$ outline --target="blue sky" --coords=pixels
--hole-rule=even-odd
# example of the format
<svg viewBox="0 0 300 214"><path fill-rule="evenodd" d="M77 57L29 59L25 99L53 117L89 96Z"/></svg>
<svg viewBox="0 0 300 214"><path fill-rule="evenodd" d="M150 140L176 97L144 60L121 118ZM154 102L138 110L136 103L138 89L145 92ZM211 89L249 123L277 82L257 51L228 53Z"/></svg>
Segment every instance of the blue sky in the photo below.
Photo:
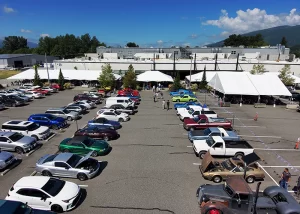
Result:
<svg viewBox="0 0 300 214"><path fill-rule="evenodd" d="M208 1L198 0L173 1L167 0L126 0L112 0L108 1L92 0L87 1L71 0L52 1L30 0L0 0L0 21L1 25L0 38L5 36L12 35L24 36L30 41L36 42L42 36L48 35L52 37L66 33L80 35L87 33L110 45L123 45L130 41L135 42L141 46L168 47L174 45L181 45L200 46L221 40L233 33L243 33L255 30L284 25L300 25L300 17L297 9L300 9L300 0L294 0L277 1L271 0L255 0L247 1L233 0L212 0Z"/></svg>

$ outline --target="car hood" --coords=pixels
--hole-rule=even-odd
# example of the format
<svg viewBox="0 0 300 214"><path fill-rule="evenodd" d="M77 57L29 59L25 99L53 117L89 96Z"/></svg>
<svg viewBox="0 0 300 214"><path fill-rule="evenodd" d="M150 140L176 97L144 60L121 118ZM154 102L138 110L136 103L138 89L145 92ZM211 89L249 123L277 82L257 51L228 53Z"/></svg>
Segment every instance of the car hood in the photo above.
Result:
<svg viewBox="0 0 300 214"><path fill-rule="evenodd" d="M66 182L63 188L55 197L56 199L61 200L68 200L73 198L77 196L80 190L80 188L77 184L70 182L66 181Z"/></svg>
<svg viewBox="0 0 300 214"><path fill-rule="evenodd" d="M4 161L11 157L12 156L14 155L10 153L5 151L1 151L0 154L0 161Z"/></svg>
<svg viewBox="0 0 300 214"><path fill-rule="evenodd" d="M98 140L94 142L91 146L92 148L103 149L107 148L108 147L108 143L105 141Z"/></svg>
<svg viewBox="0 0 300 214"><path fill-rule="evenodd" d="M253 152L254 153L249 154L245 156L243 156L242 160L247 164L245 165L249 165L262 159L257 155L257 154Z"/></svg>
<svg viewBox="0 0 300 214"><path fill-rule="evenodd" d="M90 152L86 155L80 159L74 168L75 168L81 164L81 163L85 161L89 158L90 158L90 157L93 152L92 150L91 152Z"/></svg>
<svg viewBox="0 0 300 214"><path fill-rule="evenodd" d="M202 171L205 172L212 167L214 167L213 160L214 162L214 159L210 154L208 151L204 156L204 157L201 164Z"/></svg>
<svg viewBox="0 0 300 214"><path fill-rule="evenodd" d="M35 131L35 132L40 133L44 132L49 130L49 128L45 126L41 126L36 130Z"/></svg>
<svg viewBox="0 0 300 214"><path fill-rule="evenodd" d="M17 141L17 143L25 144L29 144L35 141L35 139L31 137L27 136L24 136L24 137Z"/></svg>

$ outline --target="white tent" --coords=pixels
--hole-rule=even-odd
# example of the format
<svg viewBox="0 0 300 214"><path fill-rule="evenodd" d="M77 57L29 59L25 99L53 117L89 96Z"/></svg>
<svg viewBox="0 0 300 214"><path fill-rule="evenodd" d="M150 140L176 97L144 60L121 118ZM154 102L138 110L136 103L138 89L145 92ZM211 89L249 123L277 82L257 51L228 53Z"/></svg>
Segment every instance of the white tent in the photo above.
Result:
<svg viewBox="0 0 300 214"><path fill-rule="evenodd" d="M291 94L285 86L281 81L276 75L266 73L266 74L257 75L253 75L247 72L219 72L209 81L208 85L212 87L216 90L226 95L252 95L283 96L291 96Z"/></svg>
<svg viewBox="0 0 300 214"><path fill-rule="evenodd" d="M212 87L216 90L224 94L231 95L259 95L258 91L255 88L248 76L245 72L219 72L215 74L215 76L209 81L208 85Z"/></svg>
<svg viewBox="0 0 300 214"><path fill-rule="evenodd" d="M300 77L290 74L289 76L293 78L295 81L294 82L295 84L299 84L300 82ZM278 72L267 72L269 73L265 73L268 74L278 76L279 76L280 73Z"/></svg>
<svg viewBox="0 0 300 214"><path fill-rule="evenodd" d="M99 77L102 71L96 70L62 70L63 75L66 80L97 80ZM10 77L7 79L15 80L19 80L30 79L30 80L34 79L35 71L34 69L29 69L18 74ZM49 70L49 79L58 79L59 71L60 70ZM38 70L38 73L40 77L40 79L48 79L48 77L47 70ZM117 80L121 78L121 76L117 74L113 74Z"/></svg>
<svg viewBox="0 0 300 214"><path fill-rule="evenodd" d="M192 75L191 76L191 82L201 82L202 80L203 75L203 71ZM206 71L206 81L208 82L214 77L217 72L210 71ZM190 80L190 75L189 75L185 77L189 82Z"/></svg>
<svg viewBox="0 0 300 214"><path fill-rule="evenodd" d="M145 72L139 75L137 75L137 81L142 82L174 82L173 79L170 75L167 75L159 71L145 71Z"/></svg>

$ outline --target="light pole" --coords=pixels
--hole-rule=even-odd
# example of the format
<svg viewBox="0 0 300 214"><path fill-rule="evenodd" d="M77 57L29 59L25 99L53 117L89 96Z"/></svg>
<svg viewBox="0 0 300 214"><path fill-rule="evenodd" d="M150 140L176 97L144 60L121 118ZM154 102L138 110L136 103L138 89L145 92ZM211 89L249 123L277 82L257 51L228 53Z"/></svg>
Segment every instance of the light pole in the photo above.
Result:
<svg viewBox="0 0 300 214"><path fill-rule="evenodd" d="M48 68L47 57L46 52L45 54L45 59L47 72L48 80L49 85L50 84L50 80Z"/></svg>

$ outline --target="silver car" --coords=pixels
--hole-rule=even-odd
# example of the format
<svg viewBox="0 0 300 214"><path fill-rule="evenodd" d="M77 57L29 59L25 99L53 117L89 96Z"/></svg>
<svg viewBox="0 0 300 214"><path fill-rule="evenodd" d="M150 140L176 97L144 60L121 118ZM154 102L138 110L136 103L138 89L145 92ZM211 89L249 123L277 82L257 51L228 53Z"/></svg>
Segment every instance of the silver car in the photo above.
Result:
<svg viewBox="0 0 300 214"><path fill-rule="evenodd" d="M83 157L75 154L69 153L63 153L51 155L46 155L39 159L36 164L36 171L40 173L44 176L51 176L66 177L77 178L82 181L89 179L95 176L98 172L100 168L100 164L97 160L90 158L92 151Z"/></svg>
<svg viewBox="0 0 300 214"><path fill-rule="evenodd" d="M77 112L72 111L72 112L68 110L65 108L52 108L48 109L45 113L54 115L58 117L61 117L68 120L68 121L75 120L79 119L79 113Z"/></svg>
<svg viewBox="0 0 300 214"><path fill-rule="evenodd" d="M3 150L10 151L14 151L20 154L25 153L23 152L28 152L35 148L37 145L36 139L32 137L26 136L23 135L23 134L16 132L0 132L0 149Z"/></svg>
<svg viewBox="0 0 300 214"><path fill-rule="evenodd" d="M8 152L2 151L0 149L0 170L2 170L6 168L10 165L14 163L17 159L14 156L14 155Z"/></svg>

